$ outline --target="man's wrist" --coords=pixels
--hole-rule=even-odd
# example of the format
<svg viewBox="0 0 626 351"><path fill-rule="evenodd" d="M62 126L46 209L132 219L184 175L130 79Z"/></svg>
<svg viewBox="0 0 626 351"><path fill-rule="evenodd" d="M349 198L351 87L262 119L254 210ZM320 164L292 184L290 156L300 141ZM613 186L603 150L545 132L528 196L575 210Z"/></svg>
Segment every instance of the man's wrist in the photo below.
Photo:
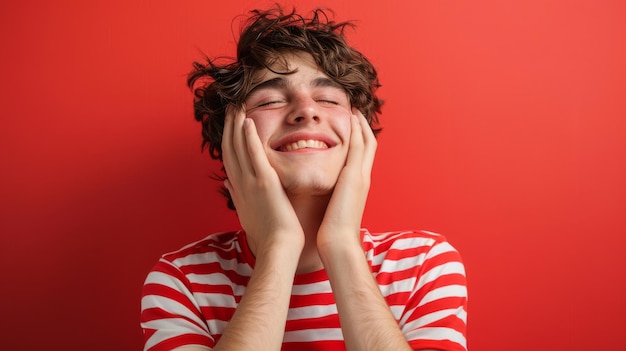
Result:
<svg viewBox="0 0 626 351"><path fill-rule="evenodd" d="M359 235L350 234L349 239L346 239L347 236L337 236L334 241L326 241L322 243L318 243L318 252L325 267L335 264L346 264L346 260L358 259L359 260L365 256Z"/></svg>

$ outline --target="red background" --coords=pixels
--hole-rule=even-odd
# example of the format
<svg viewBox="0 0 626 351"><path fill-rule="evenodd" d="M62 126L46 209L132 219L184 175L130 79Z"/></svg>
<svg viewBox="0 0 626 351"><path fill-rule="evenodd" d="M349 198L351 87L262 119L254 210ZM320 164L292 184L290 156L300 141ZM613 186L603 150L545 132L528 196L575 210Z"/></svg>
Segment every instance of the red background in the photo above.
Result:
<svg viewBox="0 0 626 351"><path fill-rule="evenodd" d="M379 92L386 101L382 117L383 126L365 225L374 230L415 228L442 232L461 251L466 263L470 287L469 344L471 350L625 350L626 281L626 4L622 1L429 1L327 0L317 3L335 8L338 19L357 19L358 29L348 36L377 66L384 86ZM108 1L3 1L0 7L1 82L0 173L0 270L0 348L8 350L136 350L140 348L139 303L142 280L160 255L216 231L232 228L236 217L227 211L210 176L217 167L200 150L199 125L193 121L190 95L184 77L201 52L214 56L233 53L232 18L271 1ZM310 9L308 2L298 0L299 8Z"/></svg>

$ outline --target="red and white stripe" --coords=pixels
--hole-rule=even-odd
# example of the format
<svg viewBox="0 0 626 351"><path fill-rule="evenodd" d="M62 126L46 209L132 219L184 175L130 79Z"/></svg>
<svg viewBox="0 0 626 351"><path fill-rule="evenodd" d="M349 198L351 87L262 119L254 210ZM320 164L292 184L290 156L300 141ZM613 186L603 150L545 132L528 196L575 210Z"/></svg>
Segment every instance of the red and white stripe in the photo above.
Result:
<svg viewBox="0 0 626 351"><path fill-rule="evenodd" d="M240 231L215 234L162 257L147 277L143 291L141 320L145 338L145 350L155 351L166 350L181 346L201 345L212 348L221 336L241 299L254 266L254 258L247 246L244 233ZM456 351L466 351L466 313L467 293L464 267L459 254L441 235L424 231L392 232L373 234L363 229L362 234L365 253L379 287L406 338L414 349L434 349ZM337 312L330 284L324 270L295 276L282 350L345 350Z"/></svg>

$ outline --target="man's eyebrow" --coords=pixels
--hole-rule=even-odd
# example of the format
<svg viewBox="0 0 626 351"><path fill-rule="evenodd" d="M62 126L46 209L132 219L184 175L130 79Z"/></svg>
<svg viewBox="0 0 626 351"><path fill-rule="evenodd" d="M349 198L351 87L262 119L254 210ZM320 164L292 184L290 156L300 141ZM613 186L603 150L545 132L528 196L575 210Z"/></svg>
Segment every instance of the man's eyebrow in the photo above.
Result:
<svg viewBox="0 0 626 351"><path fill-rule="evenodd" d="M248 95L250 95L256 91L258 90L265 89L281 89L286 87L287 86L287 82L281 77L276 77L262 82L255 86L249 91Z"/></svg>
<svg viewBox="0 0 626 351"><path fill-rule="evenodd" d="M343 90L345 88L338 83L331 79L327 77L317 77L319 78L315 78L311 83L311 86L316 87L330 87L337 88Z"/></svg>
<svg viewBox="0 0 626 351"><path fill-rule="evenodd" d="M248 96L259 90L266 89L282 89L286 88L290 84L287 80L282 77L276 77L271 79L264 81L260 83L255 86L249 91ZM327 77L319 77L312 80L310 85L313 87L330 87L339 89L344 90L344 87L338 83Z"/></svg>

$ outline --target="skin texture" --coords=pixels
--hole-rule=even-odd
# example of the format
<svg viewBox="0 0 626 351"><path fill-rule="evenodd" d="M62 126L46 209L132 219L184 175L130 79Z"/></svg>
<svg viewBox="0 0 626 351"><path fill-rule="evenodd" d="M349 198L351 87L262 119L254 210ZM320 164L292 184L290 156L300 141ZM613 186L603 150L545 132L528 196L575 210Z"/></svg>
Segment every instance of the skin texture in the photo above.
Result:
<svg viewBox="0 0 626 351"><path fill-rule="evenodd" d="M366 120L358 110L351 107L345 92L340 87L332 86L307 54L291 54L286 56L289 67L276 67L277 71L296 70L294 74L280 75L266 70L259 73L259 86L250 93L242 110L229 109L226 118L222 147L224 164L228 178L224 183L234 201L240 221L256 260L255 268L245 293L232 319L214 350L280 350L283 337L294 274L325 268L332 287L346 344L348 350L411 350L384 300L370 271L360 241L360 227L369 188L377 142ZM285 145L300 139L322 140L315 149L286 150ZM184 350L204 350L199 347L185 347Z"/></svg>

